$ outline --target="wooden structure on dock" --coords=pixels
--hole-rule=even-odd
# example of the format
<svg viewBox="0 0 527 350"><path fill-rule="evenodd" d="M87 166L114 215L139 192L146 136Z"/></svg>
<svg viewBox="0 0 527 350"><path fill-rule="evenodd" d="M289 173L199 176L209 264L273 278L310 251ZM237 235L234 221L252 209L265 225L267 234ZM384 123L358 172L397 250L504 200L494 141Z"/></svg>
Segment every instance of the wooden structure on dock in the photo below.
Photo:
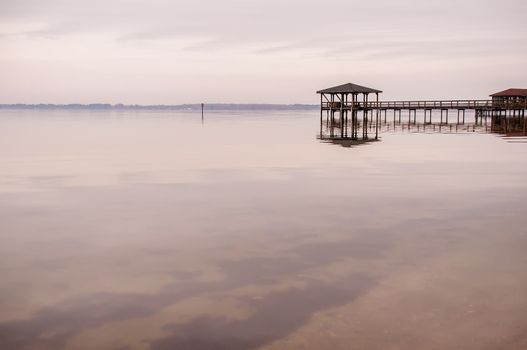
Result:
<svg viewBox="0 0 527 350"><path fill-rule="evenodd" d="M510 88L506 90L489 95L492 99L493 104L506 106L510 106L512 107L517 105L520 106L524 106L527 102L527 89Z"/></svg>
<svg viewBox="0 0 527 350"><path fill-rule="evenodd" d="M368 125L368 114L373 111L373 106L377 106L379 102L379 95L383 91L351 83L345 84L317 91L321 98L321 108L320 112L321 118L321 129L322 127L323 113L326 112L327 119L328 123L334 123L338 120L341 125L341 138L348 138L354 140L358 139L359 121L359 112L362 117L362 125ZM369 98L369 94L375 94L375 101L370 103ZM377 110L375 125L378 125L378 112ZM366 139L368 135L363 133L362 138ZM375 138L378 139L378 130L377 128ZM363 128L363 131L367 129Z"/></svg>
<svg viewBox="0 0 527 350"><path fill-rule="evenodd" d="M449 124L449 111L457 112L457 124L464 124L466 111L474 112L475 124L480 123L482 118L492 118L494 122L503 122L508 125L507 119L520 120L525 126L525 112L527 108L527 89L509 89L490 95L492 100L437 100L415 101L379 101L379 95L382 91L350 83L316 91L321 95L320 116L320 132L321 136L324 123L324 113L326 117L325 124L327 130L332 130L328 138L333 139L337 138L355 140L359 139L359 129L362 129L362 140L368 139L368 130L375 132L375 139L379 138L379 124L387 122L387 111L393 111L393 121L401 123L401 111L408 111L408 123L417 123L417 111L422 112L423 124L432 124L432 115L434 111L440 115L439 124ZM375 100L368 99L370 94L375 94Z"/></svg>

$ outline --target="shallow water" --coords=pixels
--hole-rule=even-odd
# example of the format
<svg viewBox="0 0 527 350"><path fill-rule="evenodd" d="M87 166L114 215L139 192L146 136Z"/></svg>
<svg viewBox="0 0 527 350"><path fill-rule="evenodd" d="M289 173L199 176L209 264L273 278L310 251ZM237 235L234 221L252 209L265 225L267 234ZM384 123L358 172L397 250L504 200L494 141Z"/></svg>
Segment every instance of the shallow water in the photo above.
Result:
<svg viewBox="0 0 527 350"><path fill-rule="evenodd" d="M381 141L349 148L316 140L319 112L208 112L203 123L200 114L160 112L0 111L0 348L11 349L413 349L523 349L527 347L527 216L527 145L524 140L479 133L441 134L382 132Z"/></svg>

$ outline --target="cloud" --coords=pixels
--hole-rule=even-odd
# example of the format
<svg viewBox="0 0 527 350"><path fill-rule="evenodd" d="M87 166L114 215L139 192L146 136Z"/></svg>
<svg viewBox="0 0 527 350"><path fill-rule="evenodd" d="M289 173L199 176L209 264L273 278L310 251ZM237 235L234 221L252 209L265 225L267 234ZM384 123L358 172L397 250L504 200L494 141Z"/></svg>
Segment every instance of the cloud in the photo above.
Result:
<svg viewBox="0 0 527 350"><path fill-rule="evenodd" d="M165 85L170 85L174 76L183 77L192 72L208 72L213 68L219 79L229 79L233 76L247 76L248 69L252 69L251 78L260 80L264 84L277 84L269 78L279 76L289 80L299 76L313 74L318 82L324 71L328 77L339 72L381 72L385 66L399 62L398 71L407 75L440 62L464 62L486 60L488 67L500 59L515 62L526 59L527 24L522 17L527 10L527 2L519 0L418 1L414 0L364 2L355 0L335 0L324 2L309 0L202 0L190 2L162 0L145 1L135 0L51 0L47 1L25 0L5 0L0 3L0 49L4 54L1 70L27 81L29 71L43 71L42 81L52 81L54 77L46 75L65 67L88 66L109 75L117 75L114 80L107 80L107 85L119 89L123 77L141 71L141 76L159 77L166 71ZM486 72L489 79L527 79L517 63L508 66ZM90 76L79 74L77 92L90 85ZM0 85L0 92L6 98L15 94L12 84ZM32 91L20 85L19 91ZM143 102L160 103L169 102L149 100ZM131 72L124 72L125 67L133 67ZM247 83L240 80L239 90ZM138 89L140 84L126 89ZM142 64L147 57L149 65ZM92 93L84 90L85 97ZM468 66L467 72L476 68ZM91 102L100 97L94 96Z"/></svg>

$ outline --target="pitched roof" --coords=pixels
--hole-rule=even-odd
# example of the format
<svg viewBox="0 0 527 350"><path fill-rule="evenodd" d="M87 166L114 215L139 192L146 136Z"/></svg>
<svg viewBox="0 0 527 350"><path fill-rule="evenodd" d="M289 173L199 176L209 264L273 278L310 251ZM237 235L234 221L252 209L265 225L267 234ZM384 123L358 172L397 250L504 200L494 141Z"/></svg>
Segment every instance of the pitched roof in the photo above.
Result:
<svg viewBox="0 0 527 350"><path fill-rule="evenodd" d="M367 93L365 94L372 93L382 93L382 91L362 86L356 84L348 83L346 84L345 84L317 91L317 93L321 94L322 93Z"/></svg>
<svg viewBox="0 0 527 350"><path fill-rule="evenodd" d="M527 97L527 89L511 88L506 90L492 94L491 97Z"/></svg>

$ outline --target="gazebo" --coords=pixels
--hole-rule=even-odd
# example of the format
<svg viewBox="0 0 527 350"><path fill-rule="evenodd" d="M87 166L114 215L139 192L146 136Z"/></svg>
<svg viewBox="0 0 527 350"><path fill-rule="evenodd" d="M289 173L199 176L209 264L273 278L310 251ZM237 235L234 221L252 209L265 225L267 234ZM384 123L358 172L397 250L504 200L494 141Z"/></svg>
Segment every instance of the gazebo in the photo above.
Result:
<svg viewBox="0 0 527 350"><path fill-rule="evenodd" d="M496 105L500 107L527 107L527 89L513 88L509 88L509 89L489 95L492 97L493 105Z"/></svg>
<svg viewBox="0 0 527 350"><path fill-rule="evenodd" d="M340 109L342 105L344 109L352 107L361 108L367 108L369 94L375 94L377 103L379 95L383 91L375 89L351 83L340 85L317 91L317 93L321 95L321 108L324 109L334 109L332 108ZM362 106L359 101L359 95L362 95L364 104ZM324 104L324 99L326 100L326 104ZM351 102L349 97L351 94Z"/></svg>
<svg viewBox="0 0 527 350"><path fill-rule="evenodd" d="M358 121L358 111L362 112L363 139L367 139L368 112L373 109L372 103L377 108L379 100L379 95L383 91L351 83L340 85L317 91L321 98L320 114L321 126L321 132L322 134L323 112L326 111L327 119L327 124L332 126L337 125L340 129L341 138L347 137L348 133L348 124L350 127L350 139L357 139L358 129L360 125ZM378 139L378 108L375 123L375 138ZM369 94L375 94L375 101L369 101ZM348 114L351 114L351 123L348 123ZM334 118L336 113L338 113L338 119Z"/></svg>

